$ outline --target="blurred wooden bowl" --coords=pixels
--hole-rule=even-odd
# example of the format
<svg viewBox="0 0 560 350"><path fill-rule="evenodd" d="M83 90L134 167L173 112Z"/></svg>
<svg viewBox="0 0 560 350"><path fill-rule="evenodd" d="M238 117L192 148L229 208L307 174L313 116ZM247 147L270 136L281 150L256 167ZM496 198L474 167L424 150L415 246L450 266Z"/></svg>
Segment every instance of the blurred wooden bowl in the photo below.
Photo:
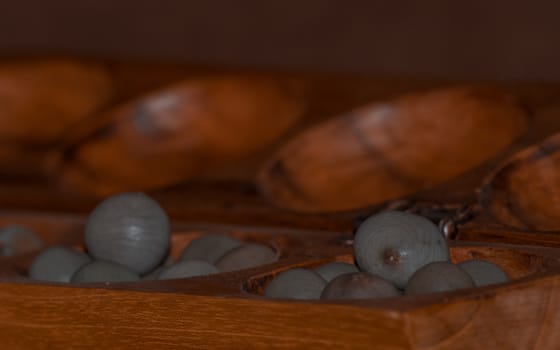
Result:
<svg viewBox="0 0 560 350"><path fill-rule="evenodd" d="M0 137L4 143L31 145L46 145L58 140L73 126L85 118L90 117L106 104L112 96L113 90L113 83L111 77L102 64L74 60L54 59L47 60L33 60L11 61L0 63Z"/></svg>
<svg viewBox="0 0 560 350"><path fill-rule="evenodd" d="M273 79L259 76L226 76L195 78L178 83L112 109L99 118L107 123L83 135L82 139L55 156L51 172L68 188L103 195L124 191L154 189L182 182L224 164L229 164L242 159L267 146L279 138L302 118L305 110L304 87L298 81Z"/></svg>
<svg viewBox="0 0 560 350"><path fill-rule="evenodd" d="M515 98L499 90L479 87L458 87L407 95L386 103L378 103L367 106L316 126L289 141L273 155L259 173L258 183L263 194L272 202L280 207L303 212L327 212L356 209L406 195L437 185L481 164L505 149L525 132L528 125L528 115Z"/></svg>

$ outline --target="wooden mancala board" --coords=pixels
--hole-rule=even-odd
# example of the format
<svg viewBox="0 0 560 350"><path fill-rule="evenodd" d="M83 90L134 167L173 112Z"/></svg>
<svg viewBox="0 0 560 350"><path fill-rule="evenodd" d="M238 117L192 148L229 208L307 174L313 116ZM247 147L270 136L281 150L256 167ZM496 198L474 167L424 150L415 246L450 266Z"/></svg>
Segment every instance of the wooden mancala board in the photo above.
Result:
<svg viewBox="0 0 560 350"><path fill-rule="evenodd" d="M0 155L0 225L23 224L39 233L47 245L62 244L81 248L86 214L105 195L125 191L146 190L164 206L173 220L172 257L176 257L193 238L208 233L221 233L272 247L281 256L279 262L257 268L188 279L126 283L78 284L41 283L24 277L28 266L38 252L0 259L0 348L39 348L319 348L442 349L560 349L560 163L560 84L457 84L399 79L232 71L180 65L141 64L50 58L5 60L0 66L0 136L3 146ZM331 261L352 261L353 230L366 216L385 210L402 210L417 213L437 223L449 241L453 262L479 258L499 264L513 281L506 284L412 297L346 302L271 300L261 294L274 275L293 267L313 267Z"/></svg>

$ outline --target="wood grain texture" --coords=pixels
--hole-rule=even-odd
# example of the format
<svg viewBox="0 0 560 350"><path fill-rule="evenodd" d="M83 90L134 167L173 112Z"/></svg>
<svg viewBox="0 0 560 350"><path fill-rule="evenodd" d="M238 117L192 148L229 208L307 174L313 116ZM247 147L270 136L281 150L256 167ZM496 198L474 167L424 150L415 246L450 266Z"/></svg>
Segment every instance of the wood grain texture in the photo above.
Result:
<svg viewBox="0 0 560 350"><path fill-rule="evenodd" d="M16 296L22 302L12 303L0 311L0 340L10 348L64 348L73 347L96 348L100 347L117 348L214 348L219 349L248 348L367 348L373 344L383 349L402 349L407 347L402 318L397 312L389 314L379 311L333 305L296 304L288 302L266 302L253 300L150 292L149 293L98 289L35 286L25 286L24 291L16 285L3 285L0 294L2 300L11 300ZM369 320L378 319L384 322L373 327ZM310 322L321 327L309 327ZM396 333L396 338L385 336Z"/></svg>
<svg viewBox="0 0 560 350"><path fill-rule="evenodd" d="M509 274L521 272L517 277L548 271L549 275L524 278L510 284L416 297L405 297L374 301L359 301L343 303L304 302L269 300L243 291L244 280L262 275L269 271L278 272L294 266L315 266L325 259L287 259L282 263L236 273L181 280L117 284L63 285L5 281L0 284L0 296L5 306L0 309L0 340L10 348L60 348L77 347L90 348L102 346L113 348L175 348L179 347L202 348L326 348L435 349L466 349L491 347L521 349L537 344L539 349L553 349L560 340L554 330L560 320L553 311L559 307L560 276L552 273L560 267L560 256L556 250L529 247L501 246L490 248L480 245L455 244L453 248L455 261L471 257L474 251L501 262ZM531 266L516 263L524 261L523 255L538 263ZM499 254L489 253L488 249L498 249ZM347 254L337 259L347 260ZM505 329L513 331L504 334Z"/></svg>
<svg viewBox="0 0 560 350"><path fill-rule="evenodd" d="M408 333L414 349L475 349L484 348L507 349L556 349L560 340L557 333L552 330L560 325L560 318L555 311L560 305L558 289L560 281L556 276L541 279L537 282L528 283L522 287L517 286L496 294L489 294L477 299L466 300L446 305L436 305L412 312L407 315Z"/></svg>

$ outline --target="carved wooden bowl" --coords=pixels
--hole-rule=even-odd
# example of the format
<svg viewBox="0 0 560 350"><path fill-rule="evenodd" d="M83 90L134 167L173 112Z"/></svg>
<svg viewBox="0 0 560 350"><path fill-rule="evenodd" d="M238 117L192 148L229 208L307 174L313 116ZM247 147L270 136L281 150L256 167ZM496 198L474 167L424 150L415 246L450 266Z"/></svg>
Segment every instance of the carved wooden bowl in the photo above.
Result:
<svg viewBox="0 0 560 350"><path fill-rule="evenodd" d="M275 347L371 347L403 349L428 347L440 349L488 347L524 348L536 344L538 348L554 347L559 341L555 328L560 320L553 311L560 306L560 250L552 248L496 244L451 242L451 255L454 262L475 258L491 261L502 267L513 281L506 284L414 297L402 297L378 300L344 302L272 300L262 296L263 289L275 274L293 267L315 267L331 261L352 261L351 234L331 232L262 228L227 225L183 225L183 229L173 234L171 255L175 257L190 240L204 233L224 233L249 242L259 242L275 248L280 255L278 262L256 268L208 276L174 280L121 283L63 284L37 282L25 278L23 274L34 254L2 260L3 274L0 290L3 302L0 333L3 343L15 347L33 347L39 344L57 344L63 346L156 346L164 343L169 346L209 347L215 348L266 347L273 343ZM40 231L46 242L59 230L69 230L64 236L66 244L79 244L80 235L79 218L52 217L50 229ZM28 224L33 227L39 221L30 217Z"/></svg>
<svg viewBox="0 0 560 350"><path fill-rule="evenodd" d="M477 85L438 90L442 83L298 75L265 75L288 83L277 91L292 103L287 107L263 86L246 93L264 102L258 108L279 104L274 113L286 112L290 117L272 126L270 133L259 134L260 127L246 131L263 138L250 140L232 154L229 147L216 147L203 154L201 167L189 164L180 169L156 169L160 156L173 159L184 152L181 136L169 139L132 133L135 119L141 127L153 126L152 116L173 113L164 108L153 115L135 114L138 106L150 101L161 107L157 95L171 90L173 96L182 96L185 80L196 81L217 73L180 66L136 65L111 62L100 65L111 81L110 101L98 101L101 111L65 129L63 137L36 156L40 161L22 158L21 166L31 178L14 182L8 171L0 185L0 226L17 223L37 230L47 245L62 244L81 248L85 216L101 195L124 189L146 188L167 209L173 220L172 255L175 259L190 240L202 234L217 232L272 246L280 256L279 262L245 270L187 279L125 283L60 284L32 281L24 276L35 253L0 259L0 343L7 348L137 347L256 348L505 349L558 349L560 343L560 235L556 218L560 216L556 173L558 136L550 136L559 130L560 86L544 86L532 84L488 87ZM512 279L509 283L422 296L346 302L275 300L264 298L263 289L277 273L293 267L314 267L332 261L352 261L352 231L365 216L388 209L415 212L437 223L449 240L453 262L481 258L499 264ZM156 175L151 179L149 170L133 172L137 159L149 159ZM62 187L80 189L81 193L59 192L45 174L56 177ZM195 182L161 189L185 176ZM29 143L22 141L13 149L24 150ZM99 150L109 158L90 156ZM0 162L14 162L14 157L0 158ZM136 182L127 182L131 170ZM39 177L30 169L43 170ZM425 129L417 138L408 137ZM126 160L120 169L118 158Z"/></svg>

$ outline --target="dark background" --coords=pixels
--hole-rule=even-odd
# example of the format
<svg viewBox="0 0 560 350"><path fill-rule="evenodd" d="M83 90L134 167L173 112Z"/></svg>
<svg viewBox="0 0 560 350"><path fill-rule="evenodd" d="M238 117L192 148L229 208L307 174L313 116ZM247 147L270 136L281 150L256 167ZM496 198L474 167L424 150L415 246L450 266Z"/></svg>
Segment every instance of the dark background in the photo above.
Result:
<svg viewBox="0 0 560 350"><path fill-rule="evenodd" d="M235 1L135 0L102 1L96 0L20 0L0 2L0 55L15 55L38 53L72 54L140 60L182 61L248 67L267 67L276 69L366 73L375 75L473 79L560 80L560 19L560 2L496 1L347 1L321 0L285 1L239 0Z"/></svg>

